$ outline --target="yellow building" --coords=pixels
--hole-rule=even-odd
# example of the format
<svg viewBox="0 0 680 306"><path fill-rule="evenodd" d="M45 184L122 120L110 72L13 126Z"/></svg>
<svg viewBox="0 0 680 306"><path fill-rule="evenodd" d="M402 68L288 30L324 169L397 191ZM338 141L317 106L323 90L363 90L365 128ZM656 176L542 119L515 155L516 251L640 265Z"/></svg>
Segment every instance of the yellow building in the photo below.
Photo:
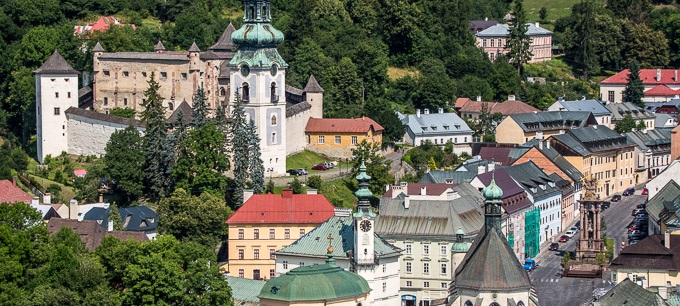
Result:
<svg viewBox="0 0 680 306"><path fill-rule="evenodd" d="M615 193L623 192L627 188L633 187L639 182L635 172L635 161L634 152L635 144L628 143L626 137L619 134L605 126L595 126L568 130L564 134L552 136L548 140L551 146L582 173L586 177L594 177L597 181L597 195L603 199Z"/></svg>
<svg viewBox="0 0 680 306"><path fill-rule="evenodd" d="M576 111L551 111L547 112L533 112L521 114L512 114L504 118L499 124L496 129L496 141L502 143L523 144L534 139L546 139L552 136L561 134L570 129L583 127L598 124L595 118L590 112Z"/></svg>
<svg viewBox="0 0 680 306"><path fill-rule="evenodd" d="M261 279L270 279L276 274L274 253L284 247L289 245L334 215L334 206L321 194L293 194L291 190L284 190L282 195L274 194L253 195L227 220L228 228L228 263L225 267L229 275L242 278Z"/></svg>
<svg viewBox="0 0 680 306"><path fill-rule="evenodd" d="M364 140L370 143L382 144L382 133L384 129L382 126L370 118L366 117L348 119L340 118L310 118L307 124L305 131L309 150L335 158L347 158L352 156L351 150L355 148Z"/></svg>

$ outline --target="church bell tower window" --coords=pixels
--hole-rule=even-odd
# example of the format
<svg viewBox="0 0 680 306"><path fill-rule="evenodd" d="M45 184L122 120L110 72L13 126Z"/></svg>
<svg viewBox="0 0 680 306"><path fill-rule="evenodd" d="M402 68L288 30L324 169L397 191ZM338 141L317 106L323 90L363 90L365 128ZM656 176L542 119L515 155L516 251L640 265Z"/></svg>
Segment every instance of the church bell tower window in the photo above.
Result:
<svg viewBox="0 0 680 306"><path fill-rule="evenodd" d="M248 83L243 83L242 86L242 101L246 102L249 101L249 87Z"/></svg>

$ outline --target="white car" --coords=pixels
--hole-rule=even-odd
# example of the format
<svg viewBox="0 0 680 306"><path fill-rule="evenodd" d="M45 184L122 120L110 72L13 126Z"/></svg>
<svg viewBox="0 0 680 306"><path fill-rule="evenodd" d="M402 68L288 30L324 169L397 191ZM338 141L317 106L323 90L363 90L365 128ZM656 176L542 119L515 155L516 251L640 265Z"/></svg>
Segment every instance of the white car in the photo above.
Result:
<svg viewBox="0 0 680 306"><path fill-rule="evenodd" d="M576 232L572 230L569 230L565 232L565 236L566 235L571 238L576 234Z"/></svg>

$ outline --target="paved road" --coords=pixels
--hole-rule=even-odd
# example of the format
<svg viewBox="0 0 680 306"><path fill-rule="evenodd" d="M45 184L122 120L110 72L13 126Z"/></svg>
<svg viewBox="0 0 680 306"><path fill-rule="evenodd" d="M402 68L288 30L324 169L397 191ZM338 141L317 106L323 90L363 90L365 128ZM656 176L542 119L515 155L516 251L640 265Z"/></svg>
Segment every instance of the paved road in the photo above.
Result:
<svg viewBox="0 0 680 306"><path fill-rule="evenodd" d="M569 306L582 304L592 298L593 289L611 287L609 273L605 271L602 279L570 278L562 278L560 265L562 257L565 251L575 251L576 239L572 239L566 243L560 243L559 251L548 251L546 245L536 259L540 266L529 275L538 293L542 305ZM627 227L632 221L631 211L638 204L643 203L646 196L636 195L624 198L619 202L612 202L611 207L603 213L607 228L606 233L608 238L615 238L615 258L620 250L621 241L627 242Z"/></svg>

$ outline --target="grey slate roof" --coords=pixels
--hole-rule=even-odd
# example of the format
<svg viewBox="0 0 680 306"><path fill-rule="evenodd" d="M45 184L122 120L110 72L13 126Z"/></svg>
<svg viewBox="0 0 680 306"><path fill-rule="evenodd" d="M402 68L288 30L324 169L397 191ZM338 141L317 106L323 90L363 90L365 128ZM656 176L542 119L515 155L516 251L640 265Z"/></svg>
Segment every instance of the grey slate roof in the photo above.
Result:
<svg viewBox="0 0 680 306"><path fill-rule="evenodd" d="M495 20L490 20L486 19L484 20L471 20L469 21L469 25L470 31L474 34L475 34L484 30L492 26L499 24L499 22Z"/></svg>
<svg viewBox="0 0 680 306"><path fill-rule="evenodd" d="M671 99L670 101L656 102L645 102L645 110L649 111L650 112L656 112L657 109L663 106L671 106L680 107L680 99Z"/></svg>
<svg viewBox="0 0 680 306"><path fill-rule="evenodd" d="M612 114L612 122L615 122L624 118L625 115L630 115L635 120L641 120L654 118L653 114L640 108L636 106L630 102L626 102L622 103L611 103L605 106L609 109Z"/></svg>
<svg viewBox="0 0 680 306"><path fill-rule="evenodd" d="M626 137L619 134L605 126L598 126L598 125L569 130L564 134L550 137L559 143L554 145L561 145L569 149L573 153L583 156L587 156L593 153L615 149L619 149L634 146L634 144L628 142ZM566 152L561 152L563 156Z"/></svg>
<svg viewBox="0 0 680 306"><path fill-rule="evenodd" d="M193 121L192 111L192 107L186 101L182 101L175 109L167 121L169 123L175 123L178 121L180 113L181 113L182 117L182 121L184 124L188 124L192 121Z"/></svg>
<svg viewBox="0 0 680 306"><path fill-rule="evenodd" d="M466 161L454 171L435 170L427 172L419 182L420 183L454 184L468 183L474 179L478 174L479 167L480 165L484 167L485 171L489 171L489 165L492 161L476 159L470 159Z"/></svg>
<svg viewBox="0 0 680 306"><path fill-rule="evenodd" d="M236 30L231 21L225 30L216 43L209 48L209 50L224 51L235 51L236 47L231 38L232 33Z"/></svg>
<svg viewBox="0 0 680 306"><path fill-rule="evenodd" d="M656 195L647 202L646 206L646 210L651 218L657 223L665 217L669 217L672 213L677 214L678 210L680 210L680 186L674 180L670 180Z"/></svg>
<svg viewBox="0 0 680 306"><path fill-rule="evenodd" d="M80 74L77 70L73 69L71 65L67 63L65 59L55 50L53 53L41 67L33 72L37 74Z"/></svg>
<svg viewBox="0 0 680 306"><path fill-rule="evenodd" d="M655 113L654 127L657 128L670 128L675 127L672 125L666 125L669 120L674 119L673 115L662 113Z"/></svg>
<svg viewBox="0 0 680 306"><path fill-rule="evenodd" d="M111 59L115 60L119 59L138 60L160 60L183 61L189 61L188 52L166 52L162 53L146 52L114 52L112 53L104 53L98 58L103 59Z"/></svg>
<svg viewBox="0 0 680 306"><path fill-rule="evenodd" d="M146 232L155 230L157 228L158 218L158 214L147 206L134 206L136 207L118 208L123 224L123 231L139 231ZM83 220L95 220L102 228L106 229L108 224L108 219L111 207L107 208L95 207L97 208L93 208L84 215Z"/></svg>
<svg viewBox="0 0 680 306"><path fill-rule="evenodd" d="M69 114L81 116L87 118L98 120L106 122L116 123L118 124L145 128L145 123L138 120L127 118L115 116L103 113L100 113L75 107L69 107L65 112L68 116Z"/></svg>
<svg viewBox="0 0 680 306"><path fill-rule="evenodd" d="M232 298L237 302L242 302L242 301L255 303L259 303L259 297L260 292L266 283L266 281L257 280L235 277L229 276L225 276L230 288L231 288Z"/></svg>
<svg viewBox="0 0 680 306"><path fill-rule="evenodd" d="M519 114L511 114L503 120L513 119L525 132L536 131L575 128L598 124L595 118L590 111L546 111L548 112L543 112Z"/></svg>
<svg viewBox="0 0 680 306"><path fill-rule="evenodd" d="M105 50L102 46L99 41L98 41L94 47L93 47L92 51L95 52L105 52Z"/></svg>
<svg viewBox="0 0 680 306"><path fill-rule="evenodd" d="M484 30L477 33L474 35L481 37L500 37L509 35L509 24L498 24L489 27ZM535 23L527 23L528 26L526 34L530 36L545 35L551 35L552 32L539 26L537 27Z"/></svg>
<svg viewBox="0 0 680 306"><path fill-rule="evenodd" d="M653 306L669 305L657 294L647 290L636 284L626 277L624 280L611 289L598 300L595 305L604 306L638 305Z"/></svg>
<svg viewBox="0 0 680 306"><path fill-rule="evenodd" d="M508 243L506 238L501 236L494 230L487 233L483 228L479 235L462 261L456 269L455 278L455 287L459 288L484 291L497 290L529 290L532 286L527 273L519 261Z"/></svg>
<svg viewBox="0 0 680 306"><path fill-rule="evenodd" d="M194 41L188 51L191 52L200 52L200 50Z"/></svg>
<svg viewBox="0 0 680 306"><path fill-rule="evenodd" d="M410 200L408 209L404 208L405 196L401 195L395 198L381 198L379 213L376 224L375 232L384 237L405 236L424 236L447 237L455 240L455 233L460 227L466 235L476 235L482 226L484 221L481 207L483 200L481 193L468 183L463 183L453 188L461 197L450 200Z"/></svg>
<svg viewBox="0 0 680 306"><path fill-rule="evenodd" d="M540 149L537 145L537 149L542 153L549 159L574 182L580 182L584 175L573 165L555 150L555 149L544 146Z"/></svg>
<svg viewBox="0 0 680 306"><path fill-rule="evenodd" d="M304 89L305 92L310 93L323 93L324 91L315 78L313 74L311 74L306 85Z"/></svg>
<svg viewBox="0 0 680 306"><path fill-rule="evenodd" d="M289 105L287 103L286 110L286 117L291 117L297 114L307 110L311 108L311 104L305 101Z"/></svg>
<svg viewBox="0 0 680 306"><path fill-rule="evenodd" d="M600 101L593 99L588 100L561 101L554 102L553 106L557 104L561 105L565 110L570 111L588 111L592 113L596 116L611 115L611 111L606 108Z"/></svg>
<svg viewBox="0 0 680 306"><path fill-rule="evenodd" d="M532 196L535 202L539 198L551 195L557 192L561 192L554 179L549 176L544 172L532 161L528 161L528 162L504 168L513 179L518 182L525 191Z"/></svg>
<svg viewBox="0 0 680 306"><path fill-rule="evenodd" d="M160 40L159 40L155 46L154 47L154 51L164 51L166 50L164 46Z"/></svg>
<svg viewBox="0 0 680 306"><path fill-rule="evenodd" d="M408 115L405 119L405 124L408 130L415 135L442 135L465 134L472 134L473 132L468 126L465 121L460 118L456 113L431 113L429 114L421 114L419 117L414 114Z"/></svg>
<svg viewBox="0 0 680 306"><path fill-rule="evenodd" d="M277 255L284 255L299 256L321 258L327 258L327 249L329 245L328 236L332 236L333 257L337 259L349 259L349 252L354 249L355 229L353 225L354 220L352 216L334 216L329 219L291 244L276 252ZM384 258L397 256L401 256L401 250L383 239L375 233L374 246L375 255Z"/></svg>
<svg viewBox="0 0 680 306"><path fill-rule="evenodd" d="M648 150L652 150L652 152L663 152L667 151L670 152L671 138L671 128L656 128L658 129L650 130L645 132L641 131L629 132L625 133L626 137L630 142L634 143L644 152Z"/></svg>

